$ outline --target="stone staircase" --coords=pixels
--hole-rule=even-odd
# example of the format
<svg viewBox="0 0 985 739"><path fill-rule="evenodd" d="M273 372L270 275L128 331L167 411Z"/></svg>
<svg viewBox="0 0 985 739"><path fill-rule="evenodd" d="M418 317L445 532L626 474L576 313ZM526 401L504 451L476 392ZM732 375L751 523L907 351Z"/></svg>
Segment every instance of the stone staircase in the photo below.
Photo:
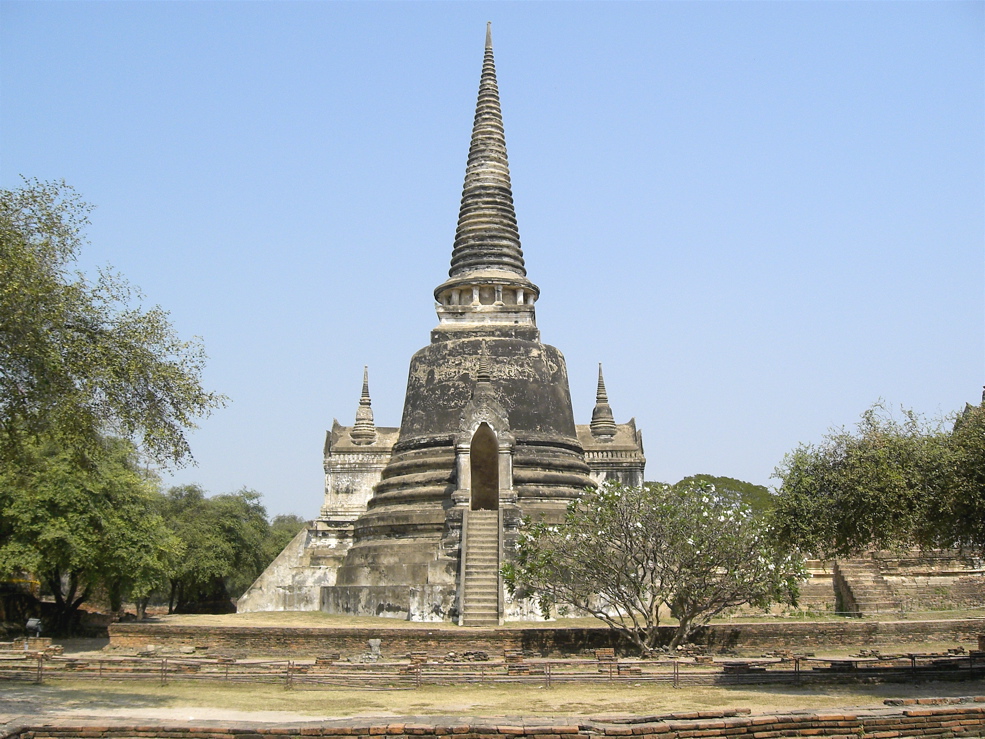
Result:
<svg viewBox="0 0 985 739"><path fill-rule="evenodd" d="M835 585L840 595L840 611L860 617L880 613L900 611L901 603L888 583L882 575L877 563L870 560L836 560L834 568Z"/></svg>
<svg viewBox="0 0 985 739"><path fill-rule="evenodd" d="M499 626L499 511L475 510L467 512L465 561L464 565L460 624L464 626Z"/></svg>

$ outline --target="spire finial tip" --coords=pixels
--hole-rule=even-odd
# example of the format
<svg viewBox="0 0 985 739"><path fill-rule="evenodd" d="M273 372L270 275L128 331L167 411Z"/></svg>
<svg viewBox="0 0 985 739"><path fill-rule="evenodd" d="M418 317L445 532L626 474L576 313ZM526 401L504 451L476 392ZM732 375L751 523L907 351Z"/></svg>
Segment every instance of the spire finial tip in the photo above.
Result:
<svg viewBox="0 0 985 739"><path fill-rule="evenodd" d="M492 47L491 21L488 21L487 24L485 44L485 48L491 49Z"/></svg>

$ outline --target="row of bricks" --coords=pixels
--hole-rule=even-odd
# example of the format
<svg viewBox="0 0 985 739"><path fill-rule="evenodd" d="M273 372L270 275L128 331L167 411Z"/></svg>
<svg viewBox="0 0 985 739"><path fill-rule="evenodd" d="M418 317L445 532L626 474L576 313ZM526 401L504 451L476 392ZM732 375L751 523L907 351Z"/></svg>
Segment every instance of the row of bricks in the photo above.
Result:
<svg viewBox="0 0 985 739"><path fill-rule="evenodd" d="M134 728L121 727L101 728L45 727L41 729L25 730L13 735L27 739L31 737L48 737L52 738L77 737L81 739L106 739L110 737L146 737L184 739L226 739L232 735L244 739L272 736L334 736L317 729L302 729L294 728L251 730L234 730L214 728L200 728L180 731L157 728L152 730L138 731ZM871 739L885 739L902 736L928 736L944 734L978 736L985 727L981 721L955 721L906 726L899 729L875 732L867 731L863 721L853 726L814 728L804 726L794 729L749 732L743 735L747 739L766 739L785 736L820 736L829 737L844 733L857 737L859 728ZM671 731L647 733L645 739L685 739L708 736L732 736L731 732L699 731ZM523 735L529 739L558 739L568 735L554 734L528 733ZM490 739L500 734L469 734L469 739ZM371 735L356 735L366 737Z"/></svg>
<svg viewBox="0 0 985 739"><path fill-rule="evenodd" d="M226 739L232 734L222 729L201 729L189 732L160 731L137 732L130 729L118 728L105 732L96 732L46 727L38 730L28 730L9 735L10 739L180 739ZM957 724L946 727L933 726L913 727L898 731L865 732L866 739L892 739L896 737L981 736L983 727L980 722L975 724ZM775 739L781 737L824 737L830 739L837 737L859 738L858 728L845 727L833 732L829 726L829 730L777 731L756 732L743 735L746 739ZM242 730L234 735L241 739L260 739L271 736L296 737L327 736L319 732L303 731L299 734L297 729L286 729L276 732L266 729L259 732ZM731 736L727 734L715 733L674 732L647 734L645 739L690 739L707 736ZM565 735L537 734L527 734L528 739L558 739ZM498 735L472 735L479 739Z"/></svg>

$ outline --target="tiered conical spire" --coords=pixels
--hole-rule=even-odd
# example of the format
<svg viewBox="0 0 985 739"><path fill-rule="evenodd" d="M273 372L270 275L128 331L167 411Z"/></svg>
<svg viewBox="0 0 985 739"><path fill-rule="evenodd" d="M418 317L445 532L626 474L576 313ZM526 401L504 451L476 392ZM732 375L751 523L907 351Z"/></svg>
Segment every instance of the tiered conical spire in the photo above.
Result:
<svg viewBox="0 0 985 739"><path fill-rule="evenodd" d="M455 277L477 270L505 270L525 277L525 271L512 195L503 123L494 63L490 22L487 26L485 49L476 110L459 217L449 275Z"/></svg>
<svg viewBox="0 0 985 739"><path fill-rule="evenodd" d="M539 288L527 278L515 215L501 109L492 50L491 25L487 25L485 49L475 116L449 276L434 292L441 332L463 330L539 337L536 327L534 305L539 297Z"/></svg>
<svg viewBox="0 0 985 739"><path fill-rule="evenodd" d="M590 428L592 435L603 440L614 438L617 430L612 410L609 405L603 377L601 362L599 368L596 404L594 408Z"/></svg>
<svg viewBox="0 0 985 739"><path fill-rule="evenodd" d="M366 445L374 443L377 439L377 434L374 421L368 385L368 367L364 367L364 373L362 390L356 414L355 424L350 432L350 438L353 443L359 445Z"/></svg>

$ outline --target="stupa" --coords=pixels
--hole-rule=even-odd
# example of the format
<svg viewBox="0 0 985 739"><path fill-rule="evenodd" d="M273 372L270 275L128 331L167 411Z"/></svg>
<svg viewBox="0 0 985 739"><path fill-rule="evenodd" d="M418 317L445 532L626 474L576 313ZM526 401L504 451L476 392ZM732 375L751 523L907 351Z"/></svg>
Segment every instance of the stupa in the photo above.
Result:
<svg viewBox="0 0 985 739"><path fill-rule="evenodd" d="M560 520L569 502L606 478L641 485L645 460L636 421L617 425L608 401L600 364L592 423L578 427L574 422L566 365L560 350L541 342L534 313L541 290L527 277L514 207L489 25L460 210L448 277L434 291L438 320L429 344L412 356L400 428L377 428L374 424L366 370L354 427L343 427L335 420L325 445L326 499L318 518L302 531L239 601L239 610L323 610L335 613L390 616L414 620L454 620L463 625L494 625L506 618L537 618L533 603L513 602L505 594L499 570L512 555L522 518Z"/></svg>

